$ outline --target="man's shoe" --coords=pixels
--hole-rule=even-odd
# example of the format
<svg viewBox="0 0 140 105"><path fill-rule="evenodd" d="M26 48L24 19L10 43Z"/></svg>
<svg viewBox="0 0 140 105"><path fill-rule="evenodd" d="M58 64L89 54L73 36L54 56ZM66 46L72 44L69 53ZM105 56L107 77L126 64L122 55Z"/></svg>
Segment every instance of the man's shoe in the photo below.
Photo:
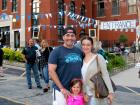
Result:
<svg viewBox="0 0 140 105"><path fill-rule="evenodd" d="M42 89L42 86L37 86L37 88Z"/></svg>
<svg viewBox="0 0 140 105"><path fill-rule="evenodd" d="M48 88L44 88L43 90L44 94L46 91L47 93L49 89Z"/></svg>
<svg viewBox="0 0 140 105"><path fill-rule="evenodd" d="M32 86L29 86L28 89L32 89Z"/></svg>

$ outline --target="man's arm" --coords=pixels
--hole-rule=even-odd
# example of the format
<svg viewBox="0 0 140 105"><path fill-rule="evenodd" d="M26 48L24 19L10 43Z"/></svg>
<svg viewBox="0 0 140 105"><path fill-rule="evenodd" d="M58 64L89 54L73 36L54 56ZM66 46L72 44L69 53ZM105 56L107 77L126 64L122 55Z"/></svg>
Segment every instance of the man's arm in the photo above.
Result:
<svg viewBox="0 0 140 105"><path fill-rule="evenodd" d="M22 54L22 57L25 62L27 62L27 61L24 54Z"/></svg>
<svg viewBox="0 0 140 105"><path fill-rule="evenodd" d="M64 88L59 79L57 73L56 75L56 71L57 65L55 64L48 64L48 66L49 74L51 78L60 90L63 89L64 89Z"/></svg>

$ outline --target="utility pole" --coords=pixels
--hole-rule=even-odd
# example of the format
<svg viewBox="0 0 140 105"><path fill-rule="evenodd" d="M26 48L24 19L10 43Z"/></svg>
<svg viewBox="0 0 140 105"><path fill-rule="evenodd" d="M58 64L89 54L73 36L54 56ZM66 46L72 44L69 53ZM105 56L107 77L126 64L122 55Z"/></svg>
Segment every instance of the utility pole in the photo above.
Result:
<svg viewBox="0 0 140 105"><path fill-rule="evenodd" d="M65 24L66 28L68 24L68 15L67 17L68 11L68 5L66 5L66 9L65 20Z"/></svg>
<svg viewBox="0 0 140 105"><path fill-rule="evenodd" d="M138 53L139 51L139 44L140 30L140 0L137 0L136 4L137 8L138 22L138 24L136 28L136 46Z"/></svg>

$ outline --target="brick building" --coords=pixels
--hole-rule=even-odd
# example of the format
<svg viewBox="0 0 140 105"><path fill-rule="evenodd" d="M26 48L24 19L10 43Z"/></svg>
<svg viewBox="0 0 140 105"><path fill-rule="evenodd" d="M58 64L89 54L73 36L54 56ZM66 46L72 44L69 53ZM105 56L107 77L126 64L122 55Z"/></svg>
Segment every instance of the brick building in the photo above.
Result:
<svg viewBox="0 0 140 105"><path fill-rule="evenodd" d="M88 28L81 28L77 22L76 24L76 18L75 20L67 16L70 11L72 16L72 14L77 14L80 16L79 20L84 16L89 17L87 18L92 18L91 12L92 13L91 5L91 1L89 0L39 0L1 0L0 5L0 36L4 45L10 46L15 48L16 47L23 47L30 38L37 38L41 40L44 39L48 40L49 42L52 46L57 44L62 41L61 37L63 34L63 29L66 25L64 24L71 25L77 29L77 38L81 32L88 32ZM66 12L66 7L68 7L67 11Z"/></svg>
<svg viewBox="0 0 140 105"><path fill-rule="evenodd" d="M135 22L135 20L137 25L138 23L137 19L138 21L137 10L136 0L93 0L93 18L94 18L101 21L102 22L110 22L109 24L113 22L111 21L121 21L121 22L125 20L131 20ZM105 44L102 45L106 46L110 46L111 47L113 42L114 43L117 42L118 39L121 34L123 34L127 36L128 38L128 45L130 45L134 40L135 42L136 36L136 28L127 27L123 29L113 29L115 28L105 30L101 30L99 31L100 37L99 35L100 40Z"/></svg>
<svg viewBox="0 0 140 105"><path fill-rule="evenodd" d="M52 46L57 45L57 44L62 42L61 35L62 37L64 25L71 25L76 28L77 32L77 38L79 38L81 33L86 32L84 33L89 33L89 29L93 27L95 22L93 21L94 19L99 20L102 22L114 21L131 20L135 20L139 17L137 17L136 4L136 0L1 0L0 3L0 39L2 44L13 47L13 48L25 46L26 42L31 38L46 39ZM119 36L122 34L124 34L128 36L128 43L130 43L134 41L136 36L135 35L136 33L134 28L134 32L130 31L132 29L130 28L127 33L125 29L121 31L119 29L115 30L114 29L110 30L99 30L99 40L103 41L103 42L105 46L109 46L113 43L118 40ZM84 26L83 21L87 21ZM68 7L68 9L65 8ZM87 23L89 22L90 24Z"/></svg>

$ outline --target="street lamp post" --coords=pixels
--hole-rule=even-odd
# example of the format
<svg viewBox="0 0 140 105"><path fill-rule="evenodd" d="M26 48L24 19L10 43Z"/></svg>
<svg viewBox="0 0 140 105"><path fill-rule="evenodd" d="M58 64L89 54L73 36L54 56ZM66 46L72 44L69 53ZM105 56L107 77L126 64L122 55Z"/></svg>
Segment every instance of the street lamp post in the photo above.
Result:
<svg viewBox="0 0 140 105"><path fill-rule="evenodd" d="M12 20L14 28L15 28L16 18L12 18L14 19Z"/></svg>

